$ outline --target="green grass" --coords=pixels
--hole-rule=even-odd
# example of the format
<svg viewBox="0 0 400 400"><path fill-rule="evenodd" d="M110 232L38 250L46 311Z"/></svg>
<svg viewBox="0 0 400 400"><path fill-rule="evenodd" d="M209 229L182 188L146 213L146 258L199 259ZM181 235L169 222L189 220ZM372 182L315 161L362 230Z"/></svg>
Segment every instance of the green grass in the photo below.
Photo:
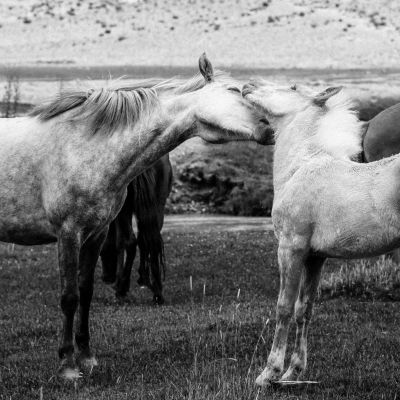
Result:
<svg viewBox="0 0 400 400"><path fill-rule="evenodd" d="M57 350L61 323L55 246L30 248L2 246L0 250L0 399L198 399L233 400L270 398L275 399L394 399L400 384L399 362L400 320L397 303L378 301L370 302L340 298L318 302L310 333L309 366L306 378L321 381L319 387L287 390L257 389L253 384L255 377L265 364L272 338L274 326L274 311L279 278L276 263L276 244L272 233L241 232L214 234L206 233L165 235L169 269L166 282L165 296L169 303L163 307L152 307L150 292L135 289L127 304L118 305L111 289L101 282L98 271L92 310L92 345L100 364L91 376L87 376L76 385L60 382L54 375L58 367Z"/></svg>

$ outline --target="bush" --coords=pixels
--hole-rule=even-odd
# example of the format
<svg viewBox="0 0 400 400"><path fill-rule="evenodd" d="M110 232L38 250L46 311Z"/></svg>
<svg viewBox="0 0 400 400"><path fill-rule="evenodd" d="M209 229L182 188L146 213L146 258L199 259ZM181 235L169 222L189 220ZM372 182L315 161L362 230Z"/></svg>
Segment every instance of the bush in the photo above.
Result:
<svg viewBox="0 0 400 400"><path fill-rule="evenodd" d="M2 110L2 117L8 118L15 117L18 111L18 106L20 98L20 86L19 77L13 74L9 74L6 79L6 83L4 87L4 93L1 106Z"/></svg>
<svg viewBox="0 0 400 400"><path fill-rule="evenodd" d="M258 145L254 143L229 143L222 146L213 146L203 145L199 148L186 153L181 159L172 159L174 166L174 184L172 192L167 204L167 211L171 213L192 211L248 216L269 216L271 212L273 196L272 175L272 148Z"/></svg>

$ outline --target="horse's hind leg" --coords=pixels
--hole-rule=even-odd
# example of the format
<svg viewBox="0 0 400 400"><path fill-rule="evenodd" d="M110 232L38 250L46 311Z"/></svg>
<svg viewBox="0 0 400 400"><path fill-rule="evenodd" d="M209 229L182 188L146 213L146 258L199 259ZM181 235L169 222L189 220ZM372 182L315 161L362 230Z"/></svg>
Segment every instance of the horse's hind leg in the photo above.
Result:
<svg viewBox="0 0 400 400"><path fill-rule="evenodd" d="M301 278L304 268L305 249L302 247L295 248L291 247L291 243L302 240L297 238L280 242L278 252L278 259L280 270L280 288L277 305L276 314L276 328L272 348L268 358L266 367L256 380L256 384L263 386L269 385L271 382L278 381L283 371L287 342L290 321L293 314L295 302L298 294Z"/></svg>
<svg viewBox="0 0 400 400"><path fill-rule="evenodd" d="M163 290L161 273L160 268L160 264L158 267L158 274L154 274L153 279L152 289L153 293L153 300L156 305L160 305L164 304L165 301L162 294L162 290ZM159 263L159 260L155 260L155 262Z"/></svg>
<svg viewBox="0 0 400 400"><path fill-rule="evenodd" d="M79 254L81 243L79 233L70 228L68 229L62 229L58 236L58 253L60 274L61 292L61 308L64 315L63 324L63 331L62 342L59 348L59 356L61 360L61 365L58 372L59 376L68 379L75 379L80 377L79 371L76 367L73 357L74 350L73 337L73 326L75 313L79 302L78 281L78 276Z"/></svg>
<svg viewBox="0 0 400 400"><path fill-rule="evenodd" d="M111 222L109 227L108 234L100 254L102 262L102 280L106 283L110 284L114 283L116 279L117 267L118 252L117 248L116 227L117 222L115 220Z"/></svg>
<svg viewBox="0 0 400 400"><path fill-rule="evenodd" d="M79 352L77 360L79 365L86 368L91 368L97 365L97 362L91 353L89 343L90 339L89 332L89 313L93 292L94 273L97 261L99 257L100 251L107 234L107 230L105 230L94 239L89 239L83 246L81 250L80 257L79 286L80 295L79 310L79 317L77 331L75 337L75 339Z"/></svg>
<svg viewBox="0 0 400 400"><path fill-rule="evenodd" d="M130 209L125 204L115 221L117 233L117 246L118 252L117 273L115 289L116 289L116 297L123 297L127 295L130 287L130 280L132 267L136 253L136 238L133 232L132 221L133 215Z"/></svg>
<svg viewBox="0 0 400 400"><path fill-rule="evenodd" d="M117 272L116 294L118 297L122 297L126 296L129 291L130 287L131 273L134 261L136 256L137 246L137 241L132 229L130 233L129 238L125 243L126 258L125 262L122 266L122 270Z"/></svg>
<svg viewBox="0 0 400 400"><path fill-rule="evenodd" d="M312 255L307 258L304 272L298 297L295 306L296 335L294 351L293 352L289 368L283 376L281 380L298 380L306 368L307 360L307 337L309 325L312 315L313 304L316 296L322 268L325 258L323 258Z"/></svg>
<svg viewBox="0 0 400 400"><path fill-rule="evenodd" d="M150 270L147 266L146 261L146 257L142 251L140 251L140 262L138 271L139 275L137 282L140 287L147 287L151 289L152 287L150 277Z"/></svg>

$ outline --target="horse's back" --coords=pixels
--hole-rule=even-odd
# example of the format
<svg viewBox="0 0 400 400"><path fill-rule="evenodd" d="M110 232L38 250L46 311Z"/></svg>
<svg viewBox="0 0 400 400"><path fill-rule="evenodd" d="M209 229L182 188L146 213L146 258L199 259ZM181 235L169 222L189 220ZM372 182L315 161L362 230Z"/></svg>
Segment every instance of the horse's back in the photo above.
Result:
<svg viewBox="0 0 400 400"><path fill-rule="evenodd" d="M400 153L400 103L386 109L370 120L368 126L364 139L364 150L365 158L367 162L375 161L396 154Z"/></svg>

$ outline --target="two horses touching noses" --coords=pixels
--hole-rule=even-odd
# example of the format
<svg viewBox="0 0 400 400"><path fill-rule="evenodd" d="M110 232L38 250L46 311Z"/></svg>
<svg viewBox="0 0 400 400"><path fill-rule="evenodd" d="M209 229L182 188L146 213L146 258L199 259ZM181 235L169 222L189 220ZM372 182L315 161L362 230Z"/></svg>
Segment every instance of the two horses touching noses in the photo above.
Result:
<svg viewBox="0 0 400 400"><path fill-rule="evenodd" d="M275 194L272 215L276 235L279 241L278 260L281 275L275 336L266 367L255 382L262 386L281 380L298 380L305 370L307 361L307 334L322 267L327 257L360 258L384 253L400 246L400 224L399 191L400 157L391 157L368 164L359 164L366 127L358 119L349 100L335 87L315 95L305 88L285 87L259 81L247 83L240 91L239 83L224 73L215 72L204 54L199 60L200 74L189 80L145 81L132 85L119 85L94 90L63 93L48 103L37 107L28 117L0 120L0 241L27 245L57 242L61 289L61 308L63 315L63 328L59 353L60 361L59 376L69 379L79 378L83 370L92 368L97 362L90 348L89 313L93 290L94 270L103 246L103 279L117 280L117 289L127 292L133 254L127 254L128 268L121 255L108 266L122 235L130 245L136 240L130 236L131 224L123 225L136 210L123 208L130 183L158 160L187 139L198 136L211 143L251 140L266 145L275 143L273 178ZM288 370L283 374L289 324L294 313L297 328L294 350ZM158 258L153 277L158 275L163 262ZM154 295L159 297L162 289L152 282ZM150 267L145 265L140 278L146 279ZM121 211L125 220L120 224L116 218ZM155 224L160 231L163 222L161 217ZM76 328L74 321L76 310L78 315Z"/></svg>
<svg viewBox="0 0 400 400"><path fill-rule="evenodd" d="M27 117L0 120L0 241L27 245L33 245L57 242L61 289L61 308L63 315L63 328L59 353L60 361L59 376L73 379L81 377L81 369L92 368L97 362L90 348L89 327L89 312L93 292L94 270L110 224L116 217L126 199L128 184L156 161L186 140L198 136L211 143L245 140L268 144L273 140L271 129L264 117L242 97L238 82L224 73L214 73L210 61L203 55L199 61L200 74L189 80L146 81L133 85L118 85L106 88L63 93L48 103L38 107ZM77 326L74 330L74 318L78 310ZM75 344L78 351L74 358Z"/></svg>
<svg viewBox="0 0 400 400"><path fill-rule="evenodd" d="M263 81L253 81L243 87L243 95L266 116L275 132L274 164L273 169L274 198L272 217L276 236L279 242L278 259L280 274L280 287L277 305L275 334L266 367L256 380L257 385L264 386L277 381L297 381L306 369L307 359L307 334L322 267L326 258L361 258L379 255L399 247L400 241L400 156L393 156L366 164L358 162L363 151L365 124L359 121L352 103L341 91L341 87L334 87L316 95L306 88L284 87ZM288 369L284 373L284 362L288 336L289 323L293 315L296 323L296 334L294 348Z"/></svg>

